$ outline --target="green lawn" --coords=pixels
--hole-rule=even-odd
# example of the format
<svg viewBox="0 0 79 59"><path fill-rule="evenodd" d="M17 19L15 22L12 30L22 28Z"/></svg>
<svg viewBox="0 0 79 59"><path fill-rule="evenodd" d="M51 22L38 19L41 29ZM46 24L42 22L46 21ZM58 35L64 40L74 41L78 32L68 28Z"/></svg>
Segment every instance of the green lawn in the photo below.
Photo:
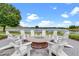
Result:
<svg viewBox="0 0 79 59"><path fill-rule="evenodd" d="M69 38L75 40L79 40L79 34L71 33L69 34ZM57 34L61 36L65 33L60 31L57 33Z"/></svg>
<svg viewBox="0 0 79 59"><path fill-rule="evenodd" d="M69 38L75 40L79 40L79 34L71 34L70 33Z"/></svg>
<svg viewBox="0 0 79 59"><path fill-rule="evenodd" d="M5 35L0 35L0 40L7 38L7 36Z"/></svg>
<svg viewBox="0 0 79 59"><path fill-rule="evenodd" d="M0 30L0 40L1 40L7 37L5 34L5 32L1 32Z"/></svg>
<svg viewBox="0 0 79 59"><path fill-rule="evenodd" d="M64 32L60 31L59 32L58 30L57 35L62 36L64 35Z"/></svg>
<svg viewBox="0 0 79 59"><path fill-rule="evenodd" d="M53 35L53 32L50 32L46 31L46 35Z"/></svg>
<svg viewBox="0 0 79 59"><path fill-rule="evenodd" d="M0 40L1 40L3 39L8 37L6 35L5 32L0 31ZM16 32L12 31L10 33L15 36L16 35L20 35L20 32ZM25 32L26 34L30 34L30 32Z"/></svg>
<svg viewBox="0 0 79 59"><path fill-rule="evenodd" d="M40 32L35 32L35 34L40 35L42 33Z"/></svg>
<svg viewBox="0 0 79 59"><path fill-rule="evenodd" d="M30 34L30 32L25 32L26 34Z"/></svg>
<svg viewBox="0 0 79 59"><path fill-rule="evenodd" d="M20 32L12 32L14 31L10 32L12 35L20 35Z"/></svg>

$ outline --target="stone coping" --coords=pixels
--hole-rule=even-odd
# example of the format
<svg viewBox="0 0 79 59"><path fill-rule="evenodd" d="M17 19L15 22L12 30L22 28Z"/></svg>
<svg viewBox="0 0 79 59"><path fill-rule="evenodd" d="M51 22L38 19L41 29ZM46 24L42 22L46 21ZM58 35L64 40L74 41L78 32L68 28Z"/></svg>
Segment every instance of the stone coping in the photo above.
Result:
<svg viewBox="0 0 79 59"><path fill-rule="evenodd" d="M51 38L41 38L31 37L27 37L27 40L31 42L47 42L51 40Z"/></svg>

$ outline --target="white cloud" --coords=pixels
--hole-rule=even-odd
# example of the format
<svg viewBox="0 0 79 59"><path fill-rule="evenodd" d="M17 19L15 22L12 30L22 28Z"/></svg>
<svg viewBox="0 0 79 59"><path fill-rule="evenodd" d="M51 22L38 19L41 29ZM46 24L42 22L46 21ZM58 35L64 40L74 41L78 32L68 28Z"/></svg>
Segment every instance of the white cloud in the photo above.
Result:
<svg viewBox="0 0 79 59"><path fill-rule="evenodd" d="M43 27L52 27L54 22L53 21L45 20L46 21L41 21L38 25L38 26Z"/></svg>
<svg viewBox="0 0 79 59"><path fill-rule="evenodd" d="M27 19L27 21L30 22L30 21L39 19L39 16L36 14L29 14L28 12L27 16L28 14Z"/></svg>
<svg viewBox="0 0 79 59"><path fill-rule="evenodd" d="M20 26L24 27L28 27L28 24L26 22L22 22L21 20L20 25Z"/></svg>
<svg viewBox="0 0 79 59"><path fill-rule="evenodd" d="M63 22L59 23L58 24L52 21L46 20L45 21L41 21L38 25L38 26L43 27L67 27L71 25L72 23L72 22L68 20L64 20Z"/></svg>
<svg viewBox="0 0 79 59"><path fill-rule="evenodd" d="M64 27L64 25L62 24L57 24L57 27Z"/></svg>
<svg viewBox="0 0 79 59"><path fill-rule="evenodd" d="M66 18L70 17L67 15L69 14L64 14L66 13L60 15L63 17Z"/></svg>
<svg viewBox="0 0 79 59"><path fill-rule="evenodd" d="M71 24L72 22L68 20L64 20L63 23L66 24Z"/></svg>
<svg viewBox="0 0 79 59"><path fill-rule="evenodd" d="M79 7L75 7L75 9L74 7L70 13L72 15L78 14L79 12Z"/></svg>
<svg viewBox="0 0 79 59"><path fill-rule="evenodd" d="M72 23L72 22L68 20L64 20L62 24L61 22L61 26L64 27L68 27L73 24Z"/></svg>
<svg viewBox="0 0 79 59"><path fill-rule="evenodd" d="M65 20L62 22L57 24L57 27L68 27L73 24L70 20Z"/></svg>
<svg viewBox="0 0 79 59"><path fill-rule="evenodd" d="M53 7L54 10L58 9L56 8L58 7Z"/></svg>
<svg viewBox="0 0 79 59"><path fill-rule="evenodd" d="M58 7L51 7L53 6L49 7L54 10L58 9L56 8Z"/></svg>
<svg viewBox="0 0 79 59"><path fill-rule="evenodd" d="M79 21L78 21L74 23L76 24L74 25L79 25Z"/></svg>
<svg viewBox="0 0 79 59"><path fill-rule="evenodd" d="M67 15L67 12L63 14L61 14L62 17L67 18L70 16L71 16L75 15L79 13L79 7L74 7Z"/></svg>

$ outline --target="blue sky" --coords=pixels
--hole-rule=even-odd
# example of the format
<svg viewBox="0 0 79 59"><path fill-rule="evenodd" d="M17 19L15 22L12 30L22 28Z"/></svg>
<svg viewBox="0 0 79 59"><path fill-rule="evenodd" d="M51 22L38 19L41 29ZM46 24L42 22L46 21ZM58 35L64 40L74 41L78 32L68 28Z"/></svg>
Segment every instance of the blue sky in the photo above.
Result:
<svg viewBox="0 0 79 59"><path fill-rule="evenodd" d="M70 3L16 3L12 4L14 6L18 9L20 10L22 18L20 22L20 25L26 27L33 27L39 25L37 26L44 27L68 27L70 25L79 25L79 4L75 3L74 4Z"/></svg>

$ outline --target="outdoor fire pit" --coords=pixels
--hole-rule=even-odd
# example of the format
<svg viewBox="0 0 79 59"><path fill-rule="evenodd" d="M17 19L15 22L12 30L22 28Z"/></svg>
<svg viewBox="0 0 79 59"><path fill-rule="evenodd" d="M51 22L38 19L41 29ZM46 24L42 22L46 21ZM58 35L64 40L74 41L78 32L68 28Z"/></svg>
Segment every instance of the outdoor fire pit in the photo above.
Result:
<svg viewBox="0 0 79 59"><path fill-rule="evenodd" d="M29 40L28 41L32 42L31 47L37 49L47 48L48 46L48 42L46 42L50 40L43 37L31 37L27 39Z"/></svg>
<svg viewBox="0 0 79 59"><path fill-rule="evenodd" d="M32 42L32 45L31 43L32 48L40 49L45 48L49 47L48 46L48 43L46 42Z"/></svg>

